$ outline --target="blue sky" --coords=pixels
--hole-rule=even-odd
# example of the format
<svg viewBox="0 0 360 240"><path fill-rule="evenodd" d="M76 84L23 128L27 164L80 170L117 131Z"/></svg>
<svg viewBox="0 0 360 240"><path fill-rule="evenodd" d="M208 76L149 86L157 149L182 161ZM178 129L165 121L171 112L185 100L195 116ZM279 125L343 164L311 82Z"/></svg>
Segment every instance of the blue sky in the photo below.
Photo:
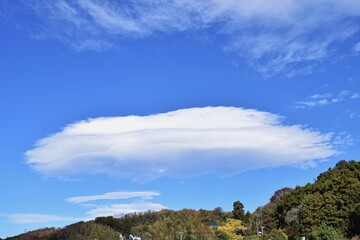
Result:
<svg viewBox="0 0 360 240"><path fill-rule="evenodd" d="M360 121L360 4L358 0L313 1L279 0L271 2L264 0L246 1L222 0L200 1L142 1L67 0L45 1L5 0L0 3L0 98L1 116L0 237L15 235L28 230L49 226L63 226L73 222L103 215L118 215L132 211L192 208L212 209L216 207L231 210L233 202L239 200L244 203L246 210L252 211L258 206L266 204L273 192L280 188L306 184L341 159L359 159Z"/></svg>

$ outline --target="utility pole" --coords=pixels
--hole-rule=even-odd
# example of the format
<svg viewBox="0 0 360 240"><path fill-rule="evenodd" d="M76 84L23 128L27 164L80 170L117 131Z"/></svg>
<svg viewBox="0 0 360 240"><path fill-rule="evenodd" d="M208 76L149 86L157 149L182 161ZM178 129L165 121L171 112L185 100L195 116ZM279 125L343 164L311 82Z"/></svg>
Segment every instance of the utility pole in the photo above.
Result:
<svg viewBox="0 0 360 240"><path fill-rule="evenodd" d="M261 226L261 234L263 237L264 233L264 228L266 227Z"/></svg>
<svg viewBox="0 0 360 240"><path fill-rule="evenodd" d="M259 231L258 224L259 226L259 221L260 220L256 219L256 235L259 235Z"/></svg>

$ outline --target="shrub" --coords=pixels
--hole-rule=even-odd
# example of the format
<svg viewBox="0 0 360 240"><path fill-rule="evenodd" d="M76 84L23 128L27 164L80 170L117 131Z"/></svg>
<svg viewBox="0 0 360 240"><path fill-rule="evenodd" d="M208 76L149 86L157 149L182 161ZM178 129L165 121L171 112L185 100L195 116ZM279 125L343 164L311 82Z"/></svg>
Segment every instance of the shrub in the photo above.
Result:
<svg viewBox="0 0 360 240"><path fill-rule="evenodd" d="M315 240L340 240L344 239L342 235L339 231L334 228L330 226L324 225L326 224L321 224L319 228L317 230L314 235Z"/></svg>
<svg viewBox="0 0 360 240"><path fill-rule="evenodd" d="M286 240L288 239L287 235L280 230L272 230L270 234L268 235L268 239L275 240Z"/></svg>

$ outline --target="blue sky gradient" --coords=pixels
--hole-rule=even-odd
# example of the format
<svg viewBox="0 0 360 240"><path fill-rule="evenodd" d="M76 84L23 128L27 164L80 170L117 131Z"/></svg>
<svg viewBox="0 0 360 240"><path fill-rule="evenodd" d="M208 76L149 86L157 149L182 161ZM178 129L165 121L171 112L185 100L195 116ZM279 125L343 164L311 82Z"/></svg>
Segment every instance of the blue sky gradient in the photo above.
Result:
<svg viewBox="0 0 360 240"><path fill-rule="evenodd" d="M267 203L273 192L280 188L306 184L340 160L359 159L360 121L360 2L355 0L332 1L280 0L270 3L265 0L251 1L155 1L150 4L145 1L64 0L46 1L5 0L0 3L0 54L1 162L0 237L12 236L28 230L49 226L63 226L79 220L90 219L100 215L117 215L131 211L192 208L212 209L216 207L231 210L233 201L241 200L249 211ZM137 125L132 120L128 126L123 121L134 115L140 119ZM57 152L38 142L50 140ZM89 197L83 202L70 201L75 197ZM102 150L93 155L93 150L101 145ZM29 156L31 150L40 154ZM81 137L86 140L76 145ZM102 118L112 122L101 123ZM286 153L291 148L295 154ZM95 127L89 124L100 122Z"/></svg>

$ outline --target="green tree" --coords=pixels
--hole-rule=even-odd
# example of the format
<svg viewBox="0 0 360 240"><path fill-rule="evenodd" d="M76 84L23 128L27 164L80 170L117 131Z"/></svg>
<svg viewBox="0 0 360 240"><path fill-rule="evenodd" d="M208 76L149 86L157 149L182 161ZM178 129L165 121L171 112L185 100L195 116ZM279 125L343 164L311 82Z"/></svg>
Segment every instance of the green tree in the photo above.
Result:
<svg viewBox="0 0 360 240"><path fill-rule="evenodd" d="M170 240L178 239L181 231L184 240L206 239L215 237L213 229L209 226L205 225L201 222L200 213L197 211L187 209L183 209L183 210L175 212L162 216L159 220L152 224L148 228L148 232L149 236L153 239Z"/></svg>
<svg viewBox="0 0 360 240"><path fill-rule="evenodd" d="M354 208L350 214L349 219L350 224L349 225L349 231L351 236L354 235L360 235L360 203L356 205L355 204Z"/></svg>
<svg viewBox="0 0 360 240"><path fill-rule="evenodd" d="M118 233L109 227L94 223L90 222L89 222L84 225L83 226L81 230L81 240L95 240L93 239L102 240L118 240Z"/></svg>
<svg viewBox="0 0 360 240"><path fill-rule="evenodd" d="M258 221L258 224L265 227L268 232L270 232L274 229L277 229L276 219L275 219L274 215L277 204L281 199L283 196L291 192L293 189L287 187L276 190L269 200L269 202L265 205L257 208L253 214L253 221L248 223L248 228L252 230L251 232L253 232L256 227L256 221Z"/></svg>
<svg viewBox="0 0 360 240"><path fill-rule="evenodd" d="M111 216L107 216L109 217L99 217L95 218L95 223L107 226L117 231L120 231L121 227L119 219L117 219Z"/></svg>
<svg viewBox="0 0 360 240"><path fill-rule="evenodd" d="M304 187L298 187L294 190L282 196L276 204L274 215L277 227L282 229L292 238L296 235L302 235L304 234L309 236L318 229L321 223L331 226L343 234L350 238L360 232L358 221L359 215L357 210L360 197L360 162L351 160L353 161L341 161L337 163L335 167L319 175L313 184L308 184Z"/></svg>
<svg viewBox="0 0 360 240"><path fill-rule="evenodd" d="M262 238L257 235L251 235L249 236L245 236L244 240L262 240L260 239Z"/></svg>
<svg viewBox="0 0 360 240"><path fill-rule="evenodd" d="M321 224L317 231L315 232L314 237L315 240L340 240L344 239L342 235L339 231L332 227L328 226L324 224Z"/></svg>
<svg viewBox="0 0 360 240"><path fill-rule="evenodd" d="M232 214L234 219L236 219L244 221L244 215L245 217L244 209L244 205L239 201L237 201L233 203L233 209Z"/></svg>
<svg viewBox="0 0 360 240"><path fill-rule="evenodd" d="M274 229L276 230L272 230L270 234L267 237L267 239L276 240L286 240L288 239L287 235L280 230Z"/></svg>

